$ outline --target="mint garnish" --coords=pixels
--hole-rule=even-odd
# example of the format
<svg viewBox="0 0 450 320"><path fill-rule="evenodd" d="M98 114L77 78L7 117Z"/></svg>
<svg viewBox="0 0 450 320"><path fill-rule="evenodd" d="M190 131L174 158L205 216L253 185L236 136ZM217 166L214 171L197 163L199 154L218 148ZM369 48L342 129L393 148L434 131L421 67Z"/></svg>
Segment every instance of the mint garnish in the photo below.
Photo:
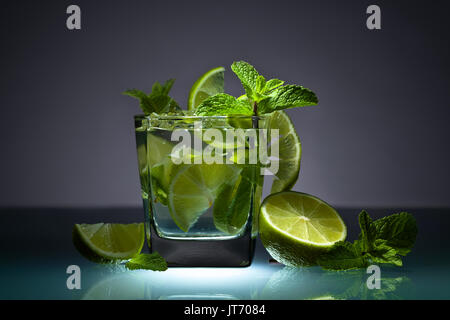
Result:
<svg viewBox="0 0 450 320"><path fill-rule="evenodd" d="M310 90L301 86L295 85L288 85L284 86L284 81L277 79L271 79L267 81L264 76L260 75L254 67L246 62L243 61L233 62L231 68L240 80L245 90L245 99L235 99L234 97L221 93L210 97L201 103L195 111L195 115L227 115L231 114L254 115L269 113L279 110L296 107L308 106L317 104L318 100L315 94Z"/></svg>
<svg viewBox="0 0 450 320"><path fill-rule="evenodd" d="M318 102L316 95L310 90L301 86L295 85L286 85L274 90L267 99L265 99L259 103L258 107L259 113L269 113L274 111L297 107L300 107L316 105Z"/></svg>
<svg viewBox="0 0 450 320"><path fill-rule="evenodd" d="M158 271L164 271L168 269L167 263L163 257L159 255L159 253L155 252L151 254L140 254L134 257L128 261L125 265L128 269L133 270L138 270L140 269Z"/></svg>
<svg viewBox="0 0 450 320"><path fill-rule="evenodd" d="M210 97L205 100L196 108L195 113L196 115L205 116L225 115L232 114L252 115L253 111L251 105L246 101L241 101L230 95L224 93L220 93Z"/></svg>
<svg viewBox="0 0 450 320"><path fill-rule="evenodd" d="M233 63L231 67L232 70L237 76L240 80L243 86L247 96L249 99L254 100L257 98L258 89L261 89L262 83L264 80L259 74L254 67L247 63L243 61L239 61Z"/></svg>
<svg viewBox="0 0 450 320"><path fill-rule="evenodd" d="M262 114L289 108L316 105L318 102L316 95L310 90L301 86L295 85L288 85L284 86L284 81L277 79L266 80L255 68L246 62L242 61L238 61L233 63L231 67L233 71L241 81L247 96L249 102L253 107L253 112L255 115Z"/></svg>
<svg viewBox="0 0 450 320"><path fill-rule="evenodd" d="M411 251L416 239L417 233L417 228L415 220L413 216L407 212L403 212L395 214L373 221L366 211L362 211L359 216L359 223L361 230L359 237L353 243L342 241L337 243L326 253L319 258L318 264L325 269L334 270L346 270L351 269L364 268L372 264L391 264L397 266L402 266L401 256L404 256Z"/></svg>
<svg viewBox="0 0 450 320"><path fill-rule="evenodd" d="M131 89L122 93L124 94L140 100L140 106L146 116L152 113L159 114L173 112L177 111L181 109L177 103L168 95L175 81L174 79L168 79L162 86L159 82L155 82L152 88L152 92L148 95L141 91L136 89Z"/></svg>

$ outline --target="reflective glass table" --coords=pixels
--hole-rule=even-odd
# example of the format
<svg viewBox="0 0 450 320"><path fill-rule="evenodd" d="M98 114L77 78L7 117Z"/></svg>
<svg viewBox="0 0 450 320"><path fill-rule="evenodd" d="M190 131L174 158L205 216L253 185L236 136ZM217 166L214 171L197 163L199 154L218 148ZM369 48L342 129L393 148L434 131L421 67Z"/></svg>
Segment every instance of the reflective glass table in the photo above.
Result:
<svg viewBox="0 0 450 320"><path fill-rule="evenodd" d="M142 271L130 271L119 265L101 265L89 261L79 254L72 243L72 228L75 223L96 223L100 222L121 223L142 222L142 208L86 209L0 209L0 299L156 299L160 300L199 299L249 300L294 299L450 299L450 209L407 209L416 217L419 231L415 248L404 260L404 268L381 267L381 289L368 290L366 282L370 274L364 270L341 272L327 272L317 267L303 268L288 268L273 261L258 241L253 263L250 267L234 268L171 268L164 272ZM341 209L340 212L348 227L348 240L354 240L359 232L357 221L358 209ZM81 273L81 289L68 289L67 280L70 275L66 272L69 265L79 266ZM368 211L374 219L400 210L377 209Z"/></svg>

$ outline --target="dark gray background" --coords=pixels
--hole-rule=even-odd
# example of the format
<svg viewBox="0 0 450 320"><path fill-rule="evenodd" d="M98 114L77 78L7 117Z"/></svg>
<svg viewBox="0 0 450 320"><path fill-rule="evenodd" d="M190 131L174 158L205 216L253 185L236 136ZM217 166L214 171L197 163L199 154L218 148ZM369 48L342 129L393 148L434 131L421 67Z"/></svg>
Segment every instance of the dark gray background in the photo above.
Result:
<svg viewBox="0 0 450 320"><path fill-rule="evenodd" d="M320 106L289 110L302 141L303 155L300 179L294 189L317 195L335 206L433 206L450 206L448 191L450 154L448 150L449 87L449 30L447 1L324 1L320 0L272 1L80 1L1 1L0 18L0 180L0 206L140 206L132 115L139 113L138 102L119 94L125 89L132 87L149 90L153 82L177 78L172 94L180 104L185 104L190 86L203 72L220 65L227 67L226 91L235 95L241 95L240 84L228 68L234 60L245 59L268 77L275 77L311 88L319 96ZM82 31L68 31L65 26L67 5L74 3L82 9ZM377 3L382 9L382 31L369 31L366 27L366 7Z"/></svg>

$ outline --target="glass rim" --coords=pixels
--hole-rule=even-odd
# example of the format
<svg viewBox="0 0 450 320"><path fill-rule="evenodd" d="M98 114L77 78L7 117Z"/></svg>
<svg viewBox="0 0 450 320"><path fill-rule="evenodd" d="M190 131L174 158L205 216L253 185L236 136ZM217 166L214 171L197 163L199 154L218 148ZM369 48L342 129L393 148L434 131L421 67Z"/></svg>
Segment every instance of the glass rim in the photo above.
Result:
<svg viewBox="0 0 450 320"><path fill-rule="evenodd" d="M241 115L237 114L227 115L202 116L190 115L155 115L157 114L149 115L139 114L134 116L135 119L163 120L187 120L185 119L193 120L216 119L246 119L261 120L269 118L269 114L257 115L258 116L252 115Z"/></svg>

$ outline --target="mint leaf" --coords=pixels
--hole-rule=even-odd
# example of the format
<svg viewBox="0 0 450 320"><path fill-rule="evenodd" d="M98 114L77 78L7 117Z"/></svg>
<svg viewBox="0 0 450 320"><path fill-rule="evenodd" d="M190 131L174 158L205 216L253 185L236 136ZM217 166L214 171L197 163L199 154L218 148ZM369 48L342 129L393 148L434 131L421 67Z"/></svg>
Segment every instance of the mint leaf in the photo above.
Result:
<svg viewBox="0 0 450 320"><path fill-rule="evenodd" d="M226 115L233 114L248 115L252 115L253 111L251 106L248 101L242 100L238 100L234 97L230 95L223 93L219 93L204 100L195 110L195 115L203 116Z"/></svg>
<svg viewBox="0 0 450 320"><path fill-rule="evenodd" d="M382 264L391 264L397 266L402 266L401 256L403 256L410 252L415 242L417 233L417 228L415 220L411 214L404 212L395 214L373 221L366 211L362 211L359 216L359 223L361 232L357 240L352 243L348 242L338 242L326 253L319 257L318 262L324 269L339 270L343 270L366 267L367 265L375 263Z"/></svg>
<svg viewBox="0 0 450 320"><path fill-rule="evenodd" d="M358 219L361 231L361 233L359 237L362 252L367 252L371 251L372 247L373 244L377 237L377 232L372 220L366 211L363 210L359 215Z"/></svg>
<svg viewBox="0 0 450 320"><path fill-rule="evenodd" d="M239 176L239 181L233 184L224 184L219 193L214 203L213 214L214 223L217 229L229 235L235 235L241 232L246 223L250 209L252 198L254 168L251 166L243 169Z"/></svg>
<svg viewBox="0 0 450 320"><path fill-rule="evenodd" d="M418 232L416 222L413 216L405 211L400 213L394 214L374 221L374 226L375 226L378 238L386 240L386 244L394 248L397 252L399 254L404 256L411 251L416 239L417 233Z"/></svg>
<svg viewBox="0 0 450 320"><path fill-rule="evenodd" d="M263 92L266 86L266 81L264 77L260 75L257 79L256 82L256 86L255 91L258 93Z"/></svg>
<svg viewBox="0 0 450 320"><path fill-rule="evenodd" d="M167 95L170 91L175 81L175 79L169 79L163 84L165 85L160 85L159 82L155 82L155 83L152 88L152 94Z"/></svg>
<svg viewBox="0 0 450 320"><path fill-rule="evenodd" d="M270 97L258 104L258 109L260 113L269 113L274 111L279 110L290 108L317 105L318 100L315 94L310 90L301 86L295 85L286 85L274 90L270 95Z"/></svg>
<svg viewBox="0 0 450 320"><path fill-rule="evenodd" d="M257 91L257 83L259 74L254 67L246 62L243 61L233 62L231 69L237 76L240 80L245 90L248 97L253 100L253 96Z"/></svg>
<svg viewBox="0 0 450 320"><path fill-rule="evenodd" d="M167 270L167 263L164 258L160 256L157 252L150 254L140 254L134 257L124 265L130 270L138 270L140 269L158 271L163 271Z"/></svg>
<svg viewBox="0 0 450 320"><path fill-rule="evenodd" d="M126 91L122 93L125 95L127 95L135 98L142 99L146 97L146 95L143 91L135 89L126 90Z"/></svg>
<svg viewBox="0 0 450 320"><path fill-rule="evenodd" d="M269 92L275 89L284 84L284 81L277 79L272 79L268 81L267 80L266 85L264 91L267 92Z"/></svg>
<svg viewBox="0 0 450 320"><path fill-rule="evenodd" d="M318 263L322 268L329 270L345 270L363 268L367 267L369 265L368 261L365 257L361 255L359 248L353 244L349 242L342 241L336 243L328 252L320 256Z"/></svg>
<svg viewBox="0 0 450 320"><path fill-rule="evenodd" d="M301 86L295 85L289 85L283 86L284 81L277 79L273 79L266 81L264 77L257 72L255 68L246 62L242 61L238 61L233 63L231 67L233 71L239 78L245 90L247 97L252 105L255 113L258 114L270 113L275 111L289 108L316 105L318 102L316 95L310 90Z"/></svg>
<svg viewBox="0 0 450 320"><path fill-rule="evenodd" d="M158 114L171 112L175 112L181 109L177 103L168 95L174 83L175 79L169 79L162 86L159 82L155 82L152 88L152 92L148 95L141 91L136 89L127 90L122 94L136 98L140 100L140 106L146 116L152 113L158 113Z"/></svg>
<svg viewBox="0 0 450 320"><path fill-rule="evenodd" d="M378 239L374 243L371 252L367 253L367 257L371 260L372 263L381 263L392 264L398 266L402 266L402 261L396 249L388 245L386 240Z"/></svg>

